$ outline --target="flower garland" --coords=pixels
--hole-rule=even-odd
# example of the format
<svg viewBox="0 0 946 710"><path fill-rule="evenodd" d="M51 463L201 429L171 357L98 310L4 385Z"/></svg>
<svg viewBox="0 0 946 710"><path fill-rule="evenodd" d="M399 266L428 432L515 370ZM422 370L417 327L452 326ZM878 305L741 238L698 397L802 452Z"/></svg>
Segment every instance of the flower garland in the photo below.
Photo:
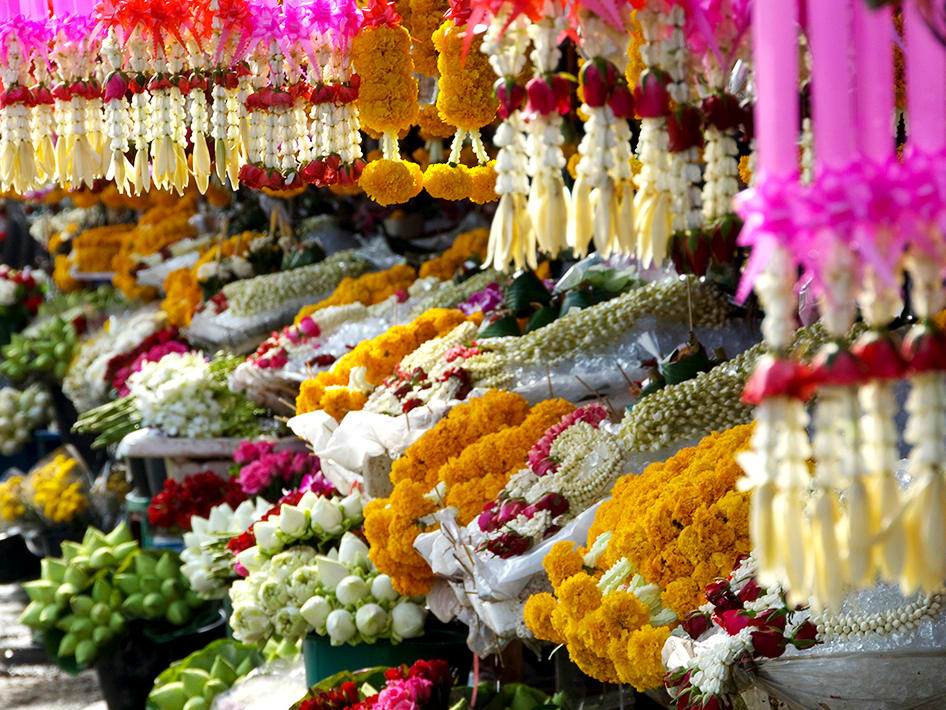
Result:
<svg viewBox="0 0 946 710"><path fill-rule="evenodd" d="M310 317L318 311L329 307L357 303L367 306L379 303L400 292L406 296L407 290L417 278L417 273L411 266L399 264L386 270L363 275L356 278L347 277L338 285L332 295L313 305L303 307L294 317L294 324L298 325L303 318Z"/></svg>
<svg viewBox="0 0 946 710"><path fill-rule="evenodd" d="M685 448L665 462L652 463L641 475L626 475L615 483L611 499L602 504L589 531L587 548L575 550L571 543L558 543L543 561L555 593L530 596L525 608L526 623L538 638L567 644L570 657L585 672L601 681L631 683L641 691L661 685L664 671L659 655L673 623L698 605L701 589L713 579L730 573L739 557L749 552L747 495L734 490L741 473L733 454L748 445L752 427L742 426L704 438L697 447Z"/></svg>
<svg viewBox="0 0 946 710"><path fill-rule="evenodd" d="M332 369L302 383L296 404L297 414L323 409L339 421L348 411L361 409L367 400L367 395L388 376L392 373L399 362L426 341L445 334L468 318L458 311L431 309L407 325L393 327L377 337L362 342L333 365Z"/></svg>
<svg viewBox="0 0 946 710"><path fill-rule="evenodd" d="M237 481L220 477L211 471L206 471L186 476L182 482L178 482L171 478L166 479L162 489L152 500L148 508L149 523L153 526L170 529L175 528L183 532L191 531L191 516L207 517L213 507L224 504L234 507L246 500L246 494Z"/></svg>

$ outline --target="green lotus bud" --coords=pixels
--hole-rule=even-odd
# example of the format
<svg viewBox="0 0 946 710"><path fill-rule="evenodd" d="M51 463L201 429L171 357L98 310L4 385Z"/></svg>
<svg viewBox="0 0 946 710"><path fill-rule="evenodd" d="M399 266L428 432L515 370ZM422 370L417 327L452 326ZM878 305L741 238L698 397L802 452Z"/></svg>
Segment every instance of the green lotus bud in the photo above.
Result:
<svg viewBox="0 0 946 710"><path fill-rule="evenodd" d="M19 623L27 626L36 628L40 627L40 619L43 611L46 607L45 603L38 601L31 601L21 614L19 618Z"/></svg>
<svg viewBox="0 0 946 710"><path fill-rule="evenodd" d="M99 602L94 604L89 613L89 617L96 626L108 626L112 613L111 609L107 604Z"/></svg>
<svg viewBox="0 0 946 710"><path fill-rule="evenodd" d="M114 584L118 587L127 595L132 595L139 591L139 579L137 575L126 573L122 573L114 575Z"/></svg>
<svg viewBox="0 0 946 710"><path fill-rule="evenodd" d="M210 703L202 697L191 697L185 704L183 710L208 710Z"/></svg>
<svg viewBox="0 0 946 710"><path fill-rule="evenodd" d="M179 576L180 572L180 565L169 552L161 556L155 567L156 574L163 579L171 579Z"/></svg>
<svg viewBox="0 0 946 710"><path fill-rule="evenodd" d="M247 656L238 664L235 671L237 676L241 677L247 674L255 668L252 657Z"/></svg>
<svg viewBox="0 0 946 710"><path fill-rule="evenodd" d="M140 593L135 593L125 599L121 606L122 611L133 616L142 616L144 613L144 607L143 605L144 595Z"/></svg>
<svg viewBox="0 0 946 710"><path fill-rule="evenodd" d="M80 544L73 541L64 541L61 545L61 552L65 561L72 561L76 556L84 553L83 548ZM49 558L44 558L43 563L50 562L61 562L60 560L56 560ZM47 578L48 576L44 567L43 576Z"/></svg>
<svg viewBox="0 0 946 710"><path fill-rule="evenodd" d="M156 561L151 555L144 552L139 552L134 558L135 572L140 576L154 575L156 565Z"/></svg>
<svg viewBox="0 0 946 710"><path fill-rule="evenodd" d="M92 589L92 598L97 602L102 603L106 603L110 600L112 589L111 585L103 579L99 578L95 582Z"/></svg>
<svg viewBox="0 0 946 710"><path fill-rule="evenodd" d="M89 639L78 642L75 653L76 662L80 665L84 665L92 661L95 657L98 651L97 645Z"/></svg>
<svg viewBox="0 0 946 710"><path fill-rule="evenodd" d="M184 598L187 604L192 608L196 608L202 605L204 600L199 597L195 591L188 589L185 594Z"/></svg>
<svg viewBox="0 0 946 710"><path fill-rule="evenodd" d="M93 607L94 603L91 597L84 595L78 595L70 599L70 606L72 610L77 616L88 617Z"/></svg>
<svg viewBox="0 0 946 710"><path fill-rule="evenodd" d="M106 603L110 609L115 609L119 607L124 598L124 596L119 589L113 588Z"/></svg>
<svg viewBox="0 0 946 710"><path fill-rule="evenodd" d="M120 543L111 549L116 559L120 563L122 562L138 549L138 542L133 540L132 541Z"/></svg>
<svg viewBox="0 0 946 710"><path fill-rule="evenodd" d="M170 600L175 600L180 599L184 596L185 590L183 583L180 577L166 579L161 583L160 593L166 598Z"/></svg>
<svg viewBox="0 0 946 710"><path fill-rule="evenodd" d="M82 541L82 545L89 554L101 547L109 545L108 544L103 533L95 528L91 527L88 527Z"/></svg>
<svg viewBox="0 0 946 710"><path fill-rule="evenodd" d="M125 623L124 617L118 611L113 611L110 616L108 624L110 630L115 634L119 633L124 629Z"/></svg>
<svg viewBox="0 0 946 710"><path fill-rule="evenodd" d="M167 609L167 604L163 597L157 593L152 593L145 596L142 603L143 607L144 615L149 618L156 618L164 615Z"/></svg>
<svg viewBox="0 0 946 710"><path fill-rule="evenodd" d="M175 681L153 689L149 695L149 700L157 706L161 710L182 710L188 699L183 686L183 682Z"/></svg>
<svg viewBox="0 0 946 710"><path fill-rule="evenodd" d="M63 560L46 557L41 560L41 578L57 584L63 582L67 566ZM64 541L63 548L65 550L66 543Z"/></svg>
<svg viewBox="0 0 946 710"><path fill-rule="evenodd" d="M55 625L64 608L63 605L53 604L45 606L40 615L40 628L50 628Z"/></svg>
<svg viewBox="0 0 946 710"><path fill-rule="evenodd" d="M188 697L193 697L202 696L205 684L210 680L210 676L207 671L197 668L188 668L181 671L180 679L183 684L185 692Z"/></svg>
<svg viewBox="0 0 946 710"><path fill-rule="evenodd" d="M135 542L125 521L121 521L113 530L106 535L106 541L111 546L115 546L129 542Z"/></svg>
<svg viewBox="0 0 946 710"><path fill-rule="evenodd" d="M89 570L89 556L83 553L77 555L70 560L69 563L71 566L75 566L81 569L85 570Z"/></svg>
<svg viewBox="0 0 946 710"><path fill-rule="evenodd" d="M156 576L151 575L147 576L143 576L139 578L139 589L145 594L160 593L162 580Z"/></svg>
<svg viewBox="0 0 946 710"><path fill-rule="evenodd" d="M80 592L74 586L68 583L62 583L57 589L55 595L55 600L57 604L65 605L69 603L70 599Z"/></svg>
<svg viewBox="0 0 946 710"><path fill-rule="evenodd" d="M190 609L184 600L177 600L170 603L167 608L166 618L169 622L177 626L183 626L191 616Z"/></svg>
<svg viewBox="0 0 946 710"><path fill-rule="evenodd" d="M103 645L112 638L112 633L107 626L98 626L93 630L92 639L98 647Z"/></svg>
<svg viewBox="0 0 946 710"><path fill-rule="evenodd" d="M82 567L70 564L67 568L64 575L64 582L71 584L78 589L84 589L89 583L89 576L86 570Z"/></svg>
<svg viewBox="0 0 946 710"><path fill-rule="evenodd" d="M95 627L95 626L91 620L85 617L76 617L70 625L68 631L81 638L90 638Z"/></svg>
<svg viewBox="0 0 946 710"><path fill-rule="evenodd" d="M228 690L228 685L217 679L211 678L205 685L202 694L203 698L209 702L213 700L218 695Z"/></svg>
<svg viewBox="0 0 946 710"><path fill-rule="evenodd" d="M220 680L229 687L235 682L237 676L234 670L226 660L221 657L217 657L214 662L210 673L211 677Z"/></svg>
<svg viewBox="0 0 946 710"><path fill-rule="evenodd" d="M57 650L57 655L60 657L65 657L74 655L80 638L71 633L63 636Z"/></svg>
<svg viewBox="0 0 946 710"><path fill-rule="evenodd" d="M26 592L31 601L38 602L50 603L54 600L56 587L58 586L51 581L46 579L39 579L23 583L22 586Z"/></svg>
<svg viewBox="0 0 946 710"><path fill-rule="evenodd" d="M90 566L95 570L115 567L117 564L117 560L111 548L107 547L102 547L95 550L90 557Z"/></svg>

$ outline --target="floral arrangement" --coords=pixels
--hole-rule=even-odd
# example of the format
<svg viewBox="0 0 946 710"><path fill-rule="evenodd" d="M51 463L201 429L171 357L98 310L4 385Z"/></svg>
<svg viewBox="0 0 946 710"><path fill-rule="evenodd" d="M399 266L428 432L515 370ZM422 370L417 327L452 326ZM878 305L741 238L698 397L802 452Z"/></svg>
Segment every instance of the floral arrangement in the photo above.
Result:
<svg viewBox="0 0 946 710"><path fill-rule="evenodd" d="M317 294L333 290L344 278L358 275L367 268L366 262L352 250L335 253L316 264L273 274L253 277L229 284L222 291L233 314L239 317L248 317L268 311L310 294Z"/></svg>
<svg viewBox="0 0 946 710"><path fill-rule="evenodd" d="M295 490L303 486L309 490L315 481L327 486L320 474L320 460L308 451L296 451L286 450L275 452L275 442L259 441L243 441L234 453L234 463L230 471L236 482L246 495L257 495L271 502L277 501L283 494L284 490Z"/></svg>
<svg viewBox="0 0 946 710"><path fill-rule="evenodd" d="M182 482L178 482L171 478L166 479L162 489L152 500L148 508L149 523L153 526L187 532L191 530L191 517L207 517L214 507L224 504L234 507L246 500L246 494L240 485L231 479L222 478L211 471L204 471L186 476Z"/></svg>
<svg viewBox="0 0 946 710"><path fill-rule="evenodd" d="M547 430L528 452L528 466L515 473L497 497L487 505L477 519L479 530L484 534L476 549L504 558L520 555L559 530L570 520L604 496L620 473L626 454L621 440L601 426L608 418L603 405L593 404L578 409L564 416L562 420Z"/></svg>
<svg viewBox="0 0 946 710"><path fill-rule="evenodd" d="M220 436L225 437L249 436L258 433L257 417L262 411L240 395L232 393L227 386L228 375L243 361L239 357L219 354L209 361L197 352L179 353L171 352L156 362L147 362L126 381L130 394L84 413L73 428L79 433L99 433L94 443L98 446L117 442L139 427L153 427L167 436L196 438Z"/></svg>
<svg viewBox="0 0 946 710"><path fill-rule="evenodd" d="M22 390L11 387L0 388L0 454L10 456L18 452L30 439L34 430L50 421L53 416L50 394L39 385L31 385Z"/></svg>
<svg viewBox="0 0 946 710"><path fill-rule="evenodd" d="M112 388L120 397L130 393L127 384L129 376L141 370L145 363L159 362L165 355L172 353L183 354L189 351L188 345L177 339L177 332L174 328L161 330L149 337L133 350L115 357L108 364L108 370L114 372L110 379Z"/></svg>
<svg viewBox="0 0 946 710"><path fill-rule="evenodd" d="M466 262L472 260L482 261L485 257L488 240L488 230L481 228L462 233L455 238L451 247L442 254L425 261L421 266L418 273L419 278L436 277L443 281L451 280Z"/></svg>
<svg viewBox="0 0 946 710"><path fill-rule="evenodd" d="M44 290L37 276L29 268L19 271L10 268L6 265L0 265L0 346L10 341L11 335L23 329L32 317L36 315L44 299Z"/></svg>
<svg viewBox="0 0 946 710"><path fill-rule="evenodd" d="M458 311L431 309L406 326L394 326L378 337L363 342L337 361L332 368L303 383L296 404L297 413L301 414L319 409L324 410L340 421L348 411L362 409L370 392L392 373L399 362L426 341L445 334L468 318Z"/></svg>
<svg viewBox="0 0 946 710"><path fill-rule="evenodd" d="M746 557L731 574L708 585L706 589L707 602L687 616L677 633L684 634L697 642L695 657L684 666L671 661L665 681L668 691L678 707L688 710L716 707L722 710L733 707L730 697L736 692L732 672L736 665L748 665L757 660L780 657L789 645L803 651L817 644L817 629L810 619L808 607L789 607L779 586L766 589L757 582L757 565L753 557Z"/></svg>
<svg viewBox="0 0 946 710"><path fill-rule="evenodd" d="M439 308L453 308L502 278L499 273L491 269L486 269L477 272L462 281L448 283L420 298L411 311L412 316L417 316L430 309Z"/></svg>
<svg viewBox="0 0 946 710"><path fill-rule="evenodd" d="M71 523L88 510L90 504L87 485L81 475L77 460L62 453L58 453L48 461L31 470L23 484L26 495L27 504L45 519L57 524Z"/></svg>
<svg viewBox="0 0 946 710"><path fill-rule="evenodd" d="M93 227L85 230L72 239L72 260L78 272L97 273L112 272L112 259L118 255L126 236L134 230L134 225L126 224L118 224Z"/></svg>
<svg viewBox="0 0 946 710"><path fill-rule="evenodd" d="M415 270L411 267L404 264L400 264L382 271L363 275L356 278L347 277L338 285L332 295L313 305L303 307L294 318L294 324L299 325L302 319L328 307L348 304L357 302L365 306L377 304L398 293L403 293L406 299L407 290L417 277Z"/></svg>
<svg viewBox="0 0 946 710"><path fill-rule="evenodd" d="M748 446L752 426L741 426L705 437L698 446L683 449L665 462L652 463L641 475L624 476L615 483L611 499L601 504L589 531L587 548L576 550L571 543L558 543L545 558L544 565L555 592L530 596L525 608L525 621L537 638L567 645L570 657L584 672L602 681L630 683L641 690L660 686L664 676L660 653L673 625L699 605L702 588L718 577L729 575L739 558L749 553L748 496L734 489L741 472L733 457Z"/></svg>
<svg viewBox="0 0 946 710"><path fill-rule="evenodd" d="M439 660L419 660L409 667L403 666L385 671L383 678L384 684L378 691L366 682L359 687L357 682L350 681L342 683L337 689L312 689L305 698L293 706L292 710L393 710L397 709L406 710L439 709L446 708L448 696L454 680L447 662Z"/></svg>
<svg viewBox="0 0 946 710"><path fill-rule="evenodd" d="M372 561L383 571L391 576L397 589L407 594L426 594L434 578L426 561L413 549L413 542L421 532L436 529L437 524L430 516L440 507L453 506L458 509L461 522L466 525L502 490L511 475L525 463L528 450L545 430L573 408L563 400L548 400L531 409L521 396L502 391L490 391L455 407L392 464L391 480L395 488L389 497L372 501L365 508L365 533L370 544Z"/></svg>
<svg viewBox="0 0 946 710"><path fill-rule="evenodd" d="M228 503L215 504L205 516L195 514L190 517L190 530L183 535L184 548L181 553L182 573L188 580L191 589L203 599L219 599L225 596L231 582L237 578L232 553L225 547L231 538L242 533L271 508L269 502L260 497L246 499L234 508Z"/></svg>

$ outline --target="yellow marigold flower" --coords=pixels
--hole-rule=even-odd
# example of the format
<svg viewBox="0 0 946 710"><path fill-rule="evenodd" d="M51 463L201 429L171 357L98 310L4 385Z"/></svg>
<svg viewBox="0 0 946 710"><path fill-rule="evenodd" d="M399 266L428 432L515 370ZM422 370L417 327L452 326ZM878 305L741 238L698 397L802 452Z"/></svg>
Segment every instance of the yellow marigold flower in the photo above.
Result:
<svg viewBox="0 0 946 710"><path fill-rule="evenodd" d="M434 198L456 201L468 198L472 190L472 179L470 173L470 169L463 165L452 166L446 163L435 163L428 166L424 173L424 188Z"/></svg>
<svg viewBox="0 0 946 710"><path fill-rule="evenodd" d="M54 263L53 280L58 289L64 293L68 293L80 288L82 284L71 276L72 261L69 256L62 254L56 254L54 258Z"/></svg>
<svg viewBox="0 0 946 710"><path fill-rule="evenodd" d="M566 609L573 610L575 614L589 614L600 606L602 599L602 595L595 579L583 571L566 579L556 590L557 596Z"/></svg>
<svg viewBox="0 0 946 710"><path fill-rule="evenodd" d="M413 40L413 47L412 56L416 72L429 76L437 76L438 59L432 36L444 14L449 8L449 3L445 0L409 0L410 29Z"/></svg>
<svg viewBox="0 0 946 710"><path fill-rule="evenodd" d="M19 520L26 513L26 507L24 503L25 492L24 489L25 478L22 476L12 476L0 484L0 520L9 523Z"/></svg>
<svg viewBox="0 0 946 710"><path fill-rule="evenodd" d="M489 229L481 228L463 233L456 237L452 246L440 256L430 259L421 265L419 272L419 278L426 278L434 276L442 280L452 279L462 264L475 255L484 260L489 237Z"/></svg>
<svg viewBox="0 0 946 710"><path fill-rule="evenodd" d="M558 603L553 595L546 593L541 593L529 597L524 608L524 618L527 625L537 639L548 641L557 644L565 643L565 638L556 629L552 622L552 615Z"/></svg>
<svg viewBox="0 0 946 710"><path fill-rule="evenodd" d="M495 190L496 180L495 160L491 160L485 164L470 168L470 174L472 183L469 198L471 202L478 204L484 204L490 202L497 201L499 197Z"/></svg>
<svg viewBox="0 0 946 710"><path fill-rule="evenodd" d="M433 140L450 138L455 134L455 127L443 121L440 116L436 103L424 104L420 109L417 124L419 128L420 136L425 140Z"/></svg>
<svg viewBox="0 0 946 710"><path fill-rule="evenodd" d="M161 308L165 312L169 324L174 326L183 327L190 325L193 316L203 299L202 290L192 269L179 269L169 273L164 282L164 290L166 295L161 304Z"/></svg>
<svg viewBox="0 0 946 710"><path fill-rule="evenodd" d="M649 622L650 615L649 608L644 604L632 593L627 591L618 590L603 596L600 611L618 626L627 631L633 631L638 629Z"/></svg>
<svg viewBox="0 0 946 710"><path fill-rule="evenodd" d="M358 277L345 277L329 297L313 305L305 306L295 316L294 323L298 324L302 319L320 310L333 306L344 305L358 302L366 306L374 305L385 300L398 291L407 289L416 279L416 271L406 264L398 264L391 268L383 271L365 274Z"/></svg>
<svg viewBox="0 0 946 710"><path fill-rule="evenodd" d="M626 681L642 692L662 686L665 673L662 662L662 650L665 643L670 634L670 630L667 626L653 627L648 624L631 634L627 647L628 667L629 673Z"/></svg>
<svg viewBox="0 0 946 710"><path fill-rule="evenodd" d="M351 55L354 68L362 79L356 103L361 125L380 133L395 133L407 129L415 122L418 111L417 96L418 86L411 57L411 38L406 28L386 26L364 26L352 41Z"/></svg>
<svg viewBox="0 0 946 710"><path fill-rule="evenodd" d="M628 34L630 39L627 51L627 55L629 60L625 70L625 77L629 87L633 90L639 83L641 75L646 68L640 50L643 43L643 38L641 26L637 20L636 11L631 13L632 19Z"/></svg>
<svg viewBox="0 0 946 710"><path fill-rule="evenodd" d="M359 185L370 198L382 205L399 204L405 203L418 194L423 186L423 174L417 164L410 161L381 159L368 163L365 167L359 180Z"/></svg>
<svg viewBox="0 0 946 710"><path fill-rule="evenodd" d="M543 560L543 566L553 586L557 588L568 578L584 571L584 564L581 556L575 548L574 543L567 541L562 541L554 545Z"/></svg>
<svg viewBox="0 0 946 710"><path fill-rule="evenodd" d="M345 387L341 387L328 390L323 397L320 404L320 408L337 420L341 420L350 411L356 411L362 409L367 401L367 396L361 392L352 391Z"/></svg>
<svg viewBox="0 0 946 710"><path fill-rule="evenodd" d="M752 172L750 168L750 155L742 155L738 161L738 171L739 179L746 185L750 184L752 177Z"/></svg>
<svg viewBox="0 0 946 710"><path fill-rule="evenodd" d="M482 35L475 36L465 57L463 53L466 30L466 25L457 27L452 20L446 20L433 34L433 43L439 53L437 67L440 73L437 107L443 121L465 131L475 131L490 123L496 115L498 104L493 87L495 73L489 63L488 57L481 51Z"/></svg>

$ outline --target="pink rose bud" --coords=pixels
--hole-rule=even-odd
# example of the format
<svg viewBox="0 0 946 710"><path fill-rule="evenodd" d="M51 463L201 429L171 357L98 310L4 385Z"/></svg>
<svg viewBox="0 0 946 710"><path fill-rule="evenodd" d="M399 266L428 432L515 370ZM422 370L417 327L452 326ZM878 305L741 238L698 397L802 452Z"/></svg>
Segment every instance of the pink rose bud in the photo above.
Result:
<svg viewBox="0 0 946 710"><path fill-rule="evenodd" d="M615 86L607 103L617 118L631 118L634 114L634 101L632 93L626 84L622 82Z"/></svg>
<svg viewBox="0 0 946 710"><path fill-rule="evenodd" d="M714 615L714 617L719 625L730 635L734 635L743 629L751 625L753 619L746 614L744 610L740 609L730 609Z"/></svg>
<svg viewBox="0 0 946 710"><path fill-rule="evenodd" d="M504 119L508 117L517 110L521 108L522 104L526 97L526 92L524 87L516 82L514 78L500 78L494 84L495 93L500 105L497 112L500 118Z"/></svg>
<svg viewBox="0 0 946 710"><path fill-rule="evenodd" d="M522 501L513 501L508 503L503 504L500 509L498 518L500 523L505 523L516 518L526 506Z"/></svg>
<svg viewBox="0 0 946 710"><path fill-rule="evenodd" d="M747 382L742 394L741 401L749 405L757 405L768 397L785 396L807 401L815 391L808 367L793 360L778 358L765 358L759 363Z"/></svg>
<svg viewBox="0 0 946 710"><path fill-rule="evenodd" d="M600 107L606 104L611 87L606 80L606 69L599 68L599 62L595 61L589 61L583 66L581 74L584 102L588 107L595 108Z"/></svg>
<svg viewBox="0 0 946 710"><path fill-rule="evenodd" d="M657 118L665 116L669 113L669 96L666 89L664 77L656 72L648 70L643 73L639 84L634 90L634 100L638 117L643 118Z"/></svg>
<svg viewBox="0 0 946 710"><path fill-rule="evenodd" d="M812 363L812 378L820 385L848 386L860 383L864 378L866 373L860 360L848 350L839 348L836 344L830 344L821 349Z"/></svg>
<svg viewBox="0 0 946 710"><path fill-rule="evenodd" d="M308 337L317 337L320 333L320 329L316 322L309 316L306 316L299 321L299 329Z"/></svg>
<svg viewBox="0 0 946 710"><path fill-rule="evenodd" d="M535 504L539 510L548 510L552 516L554 518L568 511L569 505L568 499L558 493L553 492L547 494Z"/></svg>
<svg viewBox="0 0 946 710"><path fill-rule="evenodd" d="M479 515L477 519L478 525L481 531L486 532L491 532L499 528L500 525L496 517L492 512L485 511Z"/></svg>
<svg viewBox="0 0 946 710"><path fill-rule="evenodd" d="M907 361L909 372L922 374L928 372L946 370L946 335L941 331L922 325L918 325L911 329L904 341L902 348L903 357Z"/></svg>
<svg viewBox="0 0 946 710"><path fill-rule="evenodd" d="M119 72L113 72L105 82L103 98L106 102L115 99L123 99L127 90L127 83Z"/></svg>
<svg viewBox="0 0 946 710"><path fill-rule="evenodd" d="M869 331L859 338L851 348L852 353L860 360L864 368L871 378L878 379L898 379L904 374L906 367L896 343L889 335L884 335L875 331Z"/></svg>
<svg viewBox="0 0 946 710"><path fill-rule="evenodd" d="M526 90L528 98L528 103L526 108L527 112L544 116L549 114L556 110L556 100L553 88L543 77L535 76L526 84Z"/></svg>

